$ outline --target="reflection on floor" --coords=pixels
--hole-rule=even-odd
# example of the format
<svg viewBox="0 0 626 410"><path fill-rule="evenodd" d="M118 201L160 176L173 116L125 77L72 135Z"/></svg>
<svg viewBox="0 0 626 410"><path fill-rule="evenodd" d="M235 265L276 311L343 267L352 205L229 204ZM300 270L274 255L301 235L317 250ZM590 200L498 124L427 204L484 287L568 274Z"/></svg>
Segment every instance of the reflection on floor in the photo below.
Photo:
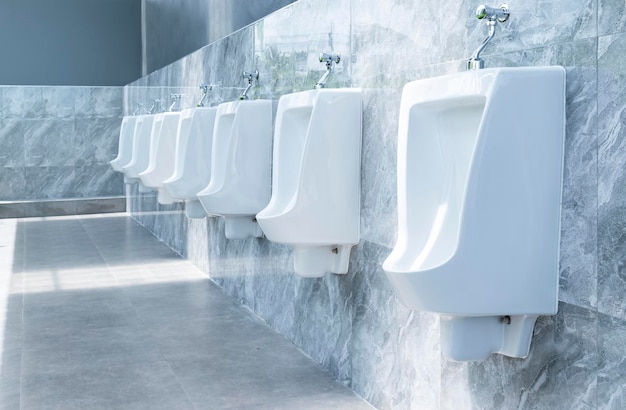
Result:
<svg viewBox="0 0 626 410"><path fill-rule="evenodd" d="M180 258L124 213L99 215L0 220L0 409L343 409L366 409L371 407L339 383L281 336L259 321L233 299L225 295L196 268Z"/></svg>

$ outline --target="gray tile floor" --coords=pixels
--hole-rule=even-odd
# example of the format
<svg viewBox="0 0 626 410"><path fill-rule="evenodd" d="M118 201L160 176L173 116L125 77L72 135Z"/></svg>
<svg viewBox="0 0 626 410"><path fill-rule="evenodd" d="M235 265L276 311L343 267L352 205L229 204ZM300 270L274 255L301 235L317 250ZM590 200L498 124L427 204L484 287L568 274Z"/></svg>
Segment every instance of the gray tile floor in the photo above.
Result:
<svg viewBox="0 0 626 410"><path fill-rule="evenodd" d="M180 258L125 214L98 215L0 220L0 409L371 409L369 405L340 384L285 339L258 320L234 300L225 295L196 268Z"/></svg>

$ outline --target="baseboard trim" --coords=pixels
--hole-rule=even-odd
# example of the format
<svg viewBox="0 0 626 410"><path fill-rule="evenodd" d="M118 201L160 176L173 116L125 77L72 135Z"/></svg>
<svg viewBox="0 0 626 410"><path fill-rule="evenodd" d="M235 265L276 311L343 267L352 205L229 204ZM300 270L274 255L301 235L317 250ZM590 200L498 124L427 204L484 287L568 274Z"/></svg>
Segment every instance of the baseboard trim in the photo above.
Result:
<svg viewBox="0 0 626 410"><path fill-rule="evenodd" d="M57 216L122 212L126 211L126 197L103 197L101 198L78 198L54 200L7 201L0 201L0 219L34 217Z"/></svg>

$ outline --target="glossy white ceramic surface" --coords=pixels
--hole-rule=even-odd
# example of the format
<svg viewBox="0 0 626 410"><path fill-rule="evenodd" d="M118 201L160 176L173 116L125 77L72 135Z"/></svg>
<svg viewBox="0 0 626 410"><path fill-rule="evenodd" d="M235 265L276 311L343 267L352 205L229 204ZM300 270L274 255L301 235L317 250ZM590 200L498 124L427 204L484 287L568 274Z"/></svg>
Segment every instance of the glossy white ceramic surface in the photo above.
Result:
<svg viewBox="0 0 626 410"><path fill-rule="evenodd" d="M273 182L272 197L268 206L257 215L257 220L267 237L273 241L294 246L295 270L297 274L307 277L319 277L328 272L347 273L350 248L359 242L360 193L361 117L361 89L322 89L289 94L280 98L277 111L273 159Z"/></svg>
<svg viewBox="0 0 626 410"><path fill-rule="evenodd" d="M118 145L118 155L110 163L111 166L115 171L122 172L122 168L130 162L132 158L133 141L135 133L136 116L124 116L122 120Z"/></svg>
<svg viewBox="0 0 626 410"><path fill-rule="evenodd" d="M175 153L175 163L173 175L163 182L163 186L172 198L177 201L186 203L185 211L188 217L197 218L207 216L197 198L197 193L209 185L211 172L211 156L214 126L217 107L198 107L182 111L177 134Z"/></svg>
<svg viewBox="0 0 626 410"><path fill-rule="evenodd" d="M225 216L226 237L230 239L241 239L251 236L262 236L262 232L254 220L255 215L268 204L271 193L271 155L272 133L272 102L268 100L252 100L248 101L237 101L220 104L217 109L213 134L211 160L210 183L197 196L207 214Z"/></svg>
<svg viewBox="0 0 626 410"><path fill-rule="evenodd" d="M137 182L140 173L144 171L149 165L150 144L152 135L160 129L161 121L160 113L156 115L147 115L139 116L136 120L136 130L133 140L131 161L122 167L122 171L125 176L125 182Z"/></svg>
<svg viewBox="0 0 626 410"><path fill-rule="evenodd" d="M438 313L455 318L442 324L442 347L448 356L457 360L480 360L495 352L522 358L528 354L533 325L537 315L554 315L557 310L560 214L565 118L565 71L560 67L528 67L483 69L412 82L404 87L400 110L398 138L398 241L383 267L398 296L409 308Z"/></svg>
<svg viewBox="0 0 626 410"><path fill-rule="evenodd" d="M158 190L158 202L162 204L172 204L174 201L163 187L163 181L171 177L174 171L176 138L180 116L180 112L167 112L160 114L161 125L158 130L158 132L154 132L151 138L150 145L148 166L143 172L139 173L139 178L145 187Z"/></svg>

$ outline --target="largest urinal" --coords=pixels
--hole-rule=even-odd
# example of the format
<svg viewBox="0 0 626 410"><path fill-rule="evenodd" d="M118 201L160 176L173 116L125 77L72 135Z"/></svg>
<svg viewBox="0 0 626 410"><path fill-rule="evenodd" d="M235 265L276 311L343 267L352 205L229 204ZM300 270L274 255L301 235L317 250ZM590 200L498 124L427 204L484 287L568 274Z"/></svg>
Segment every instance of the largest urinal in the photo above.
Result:
<svg viewBox="0 0 626 410"><path fill-rule="evenodd" d="M399 298L410 308L440 314L442 351L453 360L483 360L493 352L515 357L528 356L535 319L540 315L554 315L557 311L560 214L565 120L565 70L560 67L526 67L482 69L408 83L404 88L400 108L398 147L398 235L396 246L382 265Z"/></svg>
<svg viewBox="0 0 626 410"><path fill-rule="evenodd" d="M272 198L268 206L257 215L257 220L269 240L294 246L294 272L304 277L319 277L328 272L340 274L347 273L351 247L359 242L360 209L361 97L361 89L318 89L286 95L279 100L277 112L274 146Z"/></svg>

